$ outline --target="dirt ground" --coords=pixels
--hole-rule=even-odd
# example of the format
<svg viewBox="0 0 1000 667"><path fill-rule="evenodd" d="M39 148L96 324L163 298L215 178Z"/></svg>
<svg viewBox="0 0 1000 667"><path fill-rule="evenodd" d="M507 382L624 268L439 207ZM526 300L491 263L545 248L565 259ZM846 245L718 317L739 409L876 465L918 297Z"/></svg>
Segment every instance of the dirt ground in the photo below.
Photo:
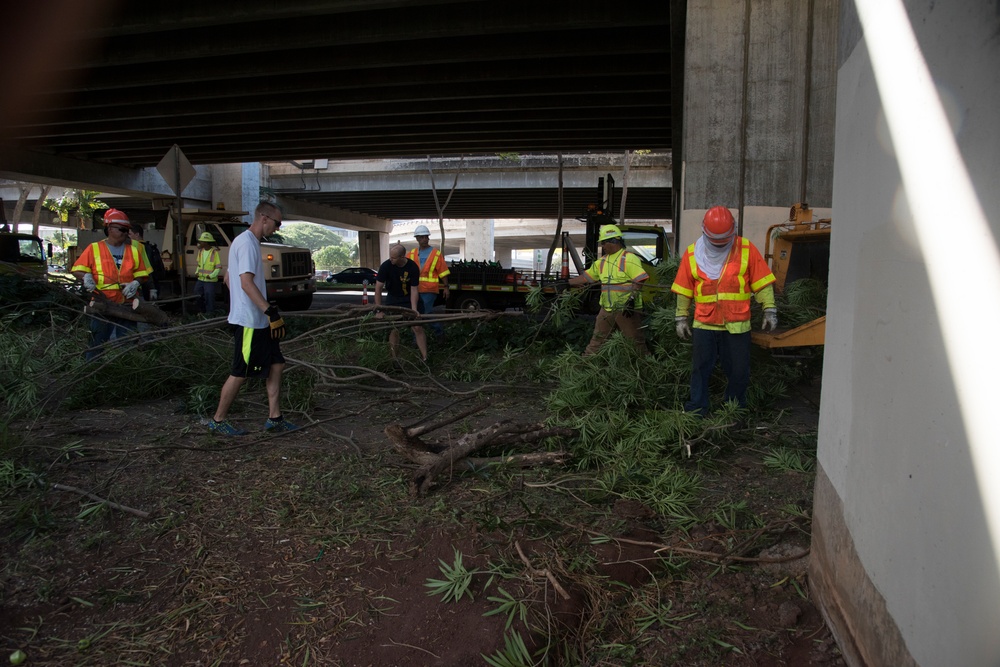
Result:
<svg viewBox="0 0 1000 667"><path fill-rule="evenodd" d="M292 416L309 428L278 437L218 438L172 400L53 415L47 421L17 425L14 435L36 445L34 469L44 466L46 485L22 486L3 497L0 591L0 646L6 653L22 649L29 665L330 665L359 667L484 665L500 651L520 636L541 665L844 665L843 660L809 594L807 570L813 475L763 465L762 444L772 438L767 426L748 425L740 445L705 462L692 455L689 465L705 478L705 494L744 502L745 510L768 519L763 527L740 528L707 518L685 532L674 529L642 503L595 492L573 466L456 472L426 497L411 497L408 486L414 467L392 450L382 429L454 409L454 397L407 399L345 389L307 415ZM544 418L540 393L522 390L494 393L489 408L437 436L446 441L499 421L529 423ZM442 564L452 567L469 572L467 592L454 602L429 594L428 579L447 580ZM250 388L234 421L249 430L262 428L262 390ZM795 400L782 428L815 429L815 408L807 401ZM113 508L52 484L80 489L125 507Z"/></svg>

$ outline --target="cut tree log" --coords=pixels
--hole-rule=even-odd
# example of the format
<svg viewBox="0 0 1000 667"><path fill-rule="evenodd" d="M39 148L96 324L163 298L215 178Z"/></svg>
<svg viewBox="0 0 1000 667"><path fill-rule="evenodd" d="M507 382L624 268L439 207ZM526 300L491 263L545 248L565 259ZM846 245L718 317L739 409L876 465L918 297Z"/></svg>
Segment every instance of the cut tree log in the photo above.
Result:
<svg viewBox="0 0 1000 667"><path fill-rule="evenodd" d="M165 326L169 324L169 316L153 304L139 300L118 304L104 298L95 298L85 307L84 312L89 315L111 317L131 321L147 323L157 326Z"/></svg>
<svg viewBox="0 0 1000 667"><path fill-rule="evenodd" d="M464 418L488 406L478 404L453 417L443 419L428 425L416 425L408 427L395 423L386 427L385 432L393 447L408 460L420 466L410 480L410 494L416 497L425 495L433 486L443 484L438 479L446 472L450 473L456 470L475 470L487 465L504 464L522 467L565 462L571 456L565 451L513 454L495 457L469 459L469 455L488 446L508 446L538 443L549 437L572 437L576 435L575 429L546 426L540 423L521 424L502 422L495 423L479 431L467 434L451 445L422 441L420 436Z"/></svg>

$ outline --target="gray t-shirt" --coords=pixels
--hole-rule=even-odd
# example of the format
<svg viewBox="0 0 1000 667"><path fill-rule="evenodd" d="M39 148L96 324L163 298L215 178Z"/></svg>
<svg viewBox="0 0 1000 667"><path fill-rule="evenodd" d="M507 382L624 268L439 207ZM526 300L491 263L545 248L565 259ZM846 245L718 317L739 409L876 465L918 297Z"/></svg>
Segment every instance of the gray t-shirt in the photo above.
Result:
<svg viewBox="0 0 1000 667"><path fill-rule="evenodd" d="M230 311L227 322L237 325L257 329L268 327L268 318L250 299L242 289L240 276L245 273L254 274L253 282L266 298L266 284L260 242L251 231L247 229L237 237L230 248L228 262L228 269L230 292Z"/></svg>

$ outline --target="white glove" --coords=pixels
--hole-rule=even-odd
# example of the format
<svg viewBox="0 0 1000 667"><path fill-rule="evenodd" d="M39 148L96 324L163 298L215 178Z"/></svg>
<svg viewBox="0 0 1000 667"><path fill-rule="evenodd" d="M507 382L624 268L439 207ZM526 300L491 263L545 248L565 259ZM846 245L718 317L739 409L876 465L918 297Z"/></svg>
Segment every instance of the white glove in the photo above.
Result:
<svg viewBox="0 0 1000 667"><path fill-rule="evenodd" d="M675 319L676 332L678 337L683 340L686 340L691 337L692 331L687 316L677 316Z"/></svg>
<svg viewBox="0 0 1000 667"><path fill-rule="evenodd" d="M763 311L763 318L762 331L773 331L777 329L778 324L776 308L768 308Z"/></svg>
<svg viewBox="0 0 1000 667"><path fill-rule="evenodd" d="M150 301L156 301L158 298L158 290L154 288L151 288L149 293L150 295Z"/></svg>
<svg viewBox="0 0 1000 667"><path fill-rule="evenodd" d="M96 283L91 273L86 273L83 277L83 283L84 287L87 292L92 292L96 290Z"/></svg>
<svg viewBox="0 0 1000 667"><path fill-rule="evenodd" d="M131 299L135 297L140 287L140 283L136 280L134 280L122 287L123 294L126 299Z"/></svg>

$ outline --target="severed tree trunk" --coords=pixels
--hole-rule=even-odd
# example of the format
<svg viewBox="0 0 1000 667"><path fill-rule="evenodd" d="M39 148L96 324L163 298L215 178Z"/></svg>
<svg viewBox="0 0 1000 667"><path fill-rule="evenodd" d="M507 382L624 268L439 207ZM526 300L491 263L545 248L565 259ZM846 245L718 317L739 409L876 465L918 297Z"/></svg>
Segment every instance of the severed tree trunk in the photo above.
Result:
<svg viewBox="0 0 1000 667"><path fill-rule="evenodd" d="M434 486L444 484L438 480L446 473L450 474L456 470L473 470L487 465L504 464L526 467L543 464L562 463L569 459L569 454L565 451L516 454L497 457L470 459L469 455L480 449L491 446L511 446L537 443L549 437L571 437L576 435L576 431L568 428L546 427L542 423L521 424L497 422L479 431L467 434L450 446L431 442L424 442L419 436L457 421L482 410L488 406L479 404L455 416L430 425L405 427L398 423L387 426L385 432L394 448L407 459L420 466L410 480L410 494L416 497L426 495Z"/></svg>
<svg viewBox="0 0 1000 667"><path fill-rule="evenodd" d="M137 300L123 304L117 304L105 298L95 298L85 307L84 312L91 315L100 316L109 316L130 321L148 323L157 326L165 326L169 324L169 316L153 304Z"/></svg>
<svg viewBox="0 0 1000 667"><path fill-rule="evenodd" d="M431 158L428 154L428 169L431 179L431 188L439 218L439 226L441 238L440 245L441 256L445 256L445 232L443 218L444 211L448 204L457 187L457 182L464 163L464 156L461 156L454 180L446 200L443 205L440 203L436 187Z"/></svg>

